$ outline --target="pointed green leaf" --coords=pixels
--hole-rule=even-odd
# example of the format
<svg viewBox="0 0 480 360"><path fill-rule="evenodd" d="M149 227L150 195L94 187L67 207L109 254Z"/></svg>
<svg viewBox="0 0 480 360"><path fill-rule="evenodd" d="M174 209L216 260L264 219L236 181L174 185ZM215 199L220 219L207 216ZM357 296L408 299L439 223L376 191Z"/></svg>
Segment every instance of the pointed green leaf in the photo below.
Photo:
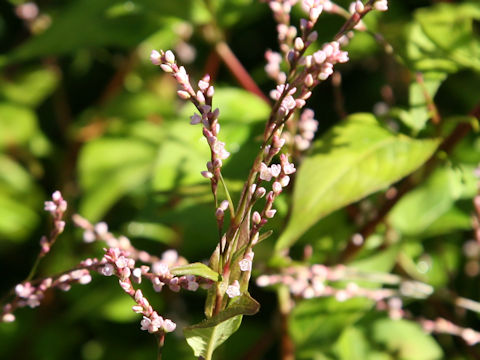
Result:
<svg viewBox="0 0 480 360"><path fill-rule="evenodd" d="M215 271L206 265L202 263L193 263L186 265L178 266L170 269L170 272L174 275L178 276L189 275L193 275L198 276L215 281L221 281L221 276Z"/></svg>
<svg viewBox="0 0 480 360"><path fill-rule="evenodd" d="M242 319L242 315L253 315L258 311L259 305L247 292L233 301L228 308L209 319L203 321L198 324L188 327L184 329L184 334L188 343L193 350L196 357L201 356L206 359L211 359L214 350L225 341L239 328Z"/></svg>
<svg viewBox="0 0 480 360"><path fill-rule="evenodd" d="M312 154L305 159L298 171L293 196L293 204L292 215L286 228L276 244L276 250L280 251L289 247L307 230L319 220L333 211L358 200L372 193L385 188L417 169L432 155L439 144L439 140L418 140L401 135L396 135L383 128L371 114L354 114L333 128L315 144Z"/></svg>

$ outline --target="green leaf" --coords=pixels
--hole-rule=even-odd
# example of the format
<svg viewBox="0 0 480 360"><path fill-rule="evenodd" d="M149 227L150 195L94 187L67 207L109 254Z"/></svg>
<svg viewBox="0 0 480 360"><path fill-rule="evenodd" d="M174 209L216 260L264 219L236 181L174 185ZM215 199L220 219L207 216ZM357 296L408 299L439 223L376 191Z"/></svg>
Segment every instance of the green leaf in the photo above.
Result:
<svg viewBox="0 0 480 360"><path fill-rule="evenodd" d="M409 121L405 124L412 128L416 133L423 129L426 123L431 116L428 106L426 97L424 92L426 92L431 99L433 99L439 87L446 78L446 73L429 72L422 75L424 83L422 87L417 81L413 81L410 86L409 93L409 104L410 108L409 112L410 114Z"/></svg>
<svg viewBox="0 0 480 360"><path fill-rule="evenodd" d="M332 297L328 298L321 298L306 300L299 303L292 311L289 321L289 332L296 346L298 358L309 358L308 354L319 352L323 349L330 349L332 344L346 328L354 323L364 315L367 310L371 307L373 301L363 298L356 298L341 302Z"/></svg>
<svg viewBox="0 0 480 360"><path fill-rule="evenodd" d="M193 275L198 276L215 281L221 281L221 275L216 272L206 265L202 263L193 263L186 265L178 266L170 269L170 272L174 275L178 276L189 275Z"/></svg>
<svg viewBox="0 0 480 360"><path fill-rule="evenodd" d="M159 223L151 222L137 221L127 223L126 228L126 233L131 237L138 237L145 238L161 242L168 245L173 245L173 244L177 238L177 233L171 228L166 226Z"/></svg>
<svg viewBox="0 0 480 360"><path fill-rule="evenodd" d="M415 12L415 21L411 24L407 37L407 57L412 66L412 70L419 71L443 71L452 73L464 68L469 68L480 72L480 39L473 30L473 21L480 19L480 7L479 3L453 4L442 3L435 6L421 8Z"/></svg>
<svg viewBox="0 0 480 360"><path fill-rule="evenodd" d="M35 229L40 219L38 212L41 201L44 197L36 185L30 173L19 164L8 157L0 154L0 185L0 237L5 239L17 241L26 240L27 236Z"/></svg>
<svg viewBox="0 0 480 360"><path fill-rule="evenodd" d="M86 0L78 0L69 2L52 17L52 25L43 33L30 39L7 56L7 62L25 61L33 58L45 56L62 55L86 48L105 46L131 48L162 27L164 19L173 16L188 18L191 10L191 0L183 0L183 6L179 6L174 2L150 0L125 1L121 0L97 0L93 2ZM173 30L170 37L166 38L169 43L174 36Z"/></svg>
<svg viewBox="0 0 480 360"><path fill-rule="evenodd" d="M184 334L188 343L193 350L196 357L202 356L205 360L210 360L215 349L229 338L240 326L242 319L242 315L253 315L257 313L260 306L247 292L232 301L228 308L209 319L205 320L198 324L188 327L184 329Z"/></svg>
<svg viewBox="0 0 480 360"><path fill-rule="evenodd" d="M372 334L374 339L385 346L392 353L396 355L395 358L401 360L434 360L442 358L442 350L432 337L424 332L418 324L405 320L400 320L382 319L374 323Z"/></svg>
<svg viewBox="0 0 480 360"><path fill-rule="evenodd" d="M79 169L80 183L85 192L80 207L80 212L92 221L98 221L114 203L128 192L145 182L152 173L156 149L154 145L134 139L110 138L104 138L88 142L82 149L79 159Z"/></svg>
<svg viewBox="0 0 480 360"><path fill-rule="evenodd" d="M24 107L3 102L4 103L0 103L0 149L11 146L16 146L25 145L33 137L37 130L37 119L35 113L29 109Z"/></svg>
<svg viewBox="0 0 480 360"><path fill-rule="evenodd" d="M401 135L394 135L379 125L376 119L370 114L354 114L333 128L314 145L312 154L305 159L298 171L293 196L293 207L291 217L275 248L278 252L289 247L307 230L319 220L333 211L358 200L372 193L385 188L414 171L419 167L432 155L439 144L439 140L418 140Z"/></svg>
<svg viewBox="0 0 480 360"><path fill-rule="evenodd" d="M340 337L334 346L334 350L340 360L363 359L368 359L369 346L368 341L363 331L355 327L352 326L345 329L342 333Z"/></svg>
<svg viewBox="0 0 480 360"><path fill-rule="evenodd" d="M0 236L13 240L22 240L34 230L39 221L39 215L30 207L24 203L0 193Z"/></svg>
<svg viewBox="0 0 480 360"><path fill-rule="evenodd" d="M438 223L438 220L445 215L453 208L455 201L462 198L470 198L474 196L477 190L477 182L474 175L473 167L468 167L454 168L446 166L436 170L424 183L404 196L396 205L389 214L389 223L396 229L406 236L425 236L430 230L433 224L436 224L436 229L432 229L436 234L440 228L447 231L456 229L450 218L449 225ZM458 225L463 229L464 223L463 217L454 217L459 221Z"/></svg>
<svg viewBox="0 0 480 360"><path fill-rule="evenodd" d="M52 69L42 68L37 68L26 71L16 75L13 79L4 77L0 78L0 95L12 102L31 107L35 107L47 98L55 89L59 81L59 74Z"/></svg>

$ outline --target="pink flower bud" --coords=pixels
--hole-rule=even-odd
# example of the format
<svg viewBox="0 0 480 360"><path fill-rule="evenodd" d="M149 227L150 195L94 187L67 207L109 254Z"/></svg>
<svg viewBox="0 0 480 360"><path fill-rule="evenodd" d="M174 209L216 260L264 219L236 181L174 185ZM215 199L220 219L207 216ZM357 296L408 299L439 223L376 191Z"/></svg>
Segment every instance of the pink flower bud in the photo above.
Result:
<svg viewBox="0 0 480 360"><path fill-rule="evenodd" d="M261 218L260 214L256 211L252 214L252 222L257 225L261 222Z"/></svg>
<svg viewBox="0 0 480 360"><path fill-rule="evenodd" d="M388 4L387 0L379 0L374 3L374 8L379 11L387 11L388 9Z"/></svg>
<svg viewBox="0 0 480 360"><path fill-rule="evenodd" d="M304 84L308 87L312 87L314 83L314 79L312 75L313 74L309 74L305 77Z"/></svg>
<svg viewBox="0 0 480 360"><path fill-rule="evenodd" d="M155 50L152 50L150 56L150 61L151 61L153 65L160 65L161 63L161 56L159 52Z"/></svg>
<svg viewBox="0 0 480 360"><path fill-rule="evenodd" d="M205 98L203 93L199 90L196 94L196 99L197 97L198 102L203 103L201 104L205 103Z"/></svg>
<svg viewBox="0 0 480 360"><path fill-rule="evenodd" d="M201 79L198 83L198 85L199 89L203 91L207 90L210 84L209 83L209 82L202 80Z"/></svg>
<svg viewBox="0 0 480 360"><path fill-rule="evenodd" d="M288 185L290 181L290 177L287 175L286 175L282 177L279 181L282 186L283 187L289 186Z"/></svg>
<svg viewBox="0 0 480 360"><path fill-rule="evenodd" d="M227 200L223 200L220 204L219 208L223 210L224 211L226 211L227 210L229 206L229 202Z"/></svg>
<svg viewBox="0 0 480 360"><path fill-rule="evenodd" d="M168 50L165 53L165 59L168 63L172 64L175 63L175 57L172 51Z"/></svg>
<svg viewBox="0 0 480 360"><path fill-rule="evenodd" d="M52 199L54 202L58 202L62 200L63 200L62 196L60 192L60 191L56 190L58 191L55 191L52 195Z"/></svg>
<svg viewBox="0 0 480 360"><path fill-rule="evenodd" d="M258 198L262 198L266 193L266 189L263 187L259 187L255 192L255 196Z"/></svg>
<svg viewBox="0 0 480 360"><path fill-rule="evenodd" d="M208 179L214 178L212 177L215 175L212 175L214 174L208 171L203 171L202 170L201 175L204 177Z"/></svg>
<svg viewBox="0 0 480 360"><path fill-rule="evenodd" d="M267 210L265 213L265 216L268 218L273 218L277 210L273 209L269 209L271 210Z"/></svg>
<svg viewBox="0 0 480 360"><path fill-rule="evenodd" d="M215 213L215 216L217 220L222 220L224 217L224 211L220 208L218 208Z"/></svg>
<svg viewBox="0 0 480 360"><path fill-rule="evenodd" d="M267 275L262 275L257 278L256 283L259 287L264 287L269 286L271 282L270 281L270 277Z"/></svg>
<svg viewBox="0 0 480 360"><path fill-rule="evenodd" d="M355 3L355 11L359 13L362 13L364 10L364 3L363 5L362 1L358 0Z"/></svg>
<svg viewBox="0 0 480 360"><path fill-rule="evenodd" d="M186 91L182 90L178 90L177 93L177 94L181 99L186 100L190 99L191 95Z"/></svg>
<svg viewBox="0 0 480 360"><path fill-rule="evenodd" d="M100 222L96 224L94 228L96 233L101 236L107 234L108 230L108 225L104 222Z"/></svg>
<svg viewBox="0 0 480 360"><path fill-rule="evenodd" d="M272 186L272 189L276 195L280 194L282 191L282 184L281 186L280 182L275 181Z"/></svg>
<svg viewBox="0 0 480 360"><path fill-rule="evenodd" d="M299 37L295 38L294 44L295 50L299 51L303 50L305 45L304 44L303 40Z"/></svg>
<svg viewBox="0 0 480 360"><path fill-rule="evenodd" d="M168 73L172 73L173 71L172 67L170 65L166 64L160 64L161 69L165 72ZM157 63L156 65L158 65Z"/></svg>
<svg viewBox="0 0 480 360"><path fill-rule="evenodd" d="M7 313L2 316L2 320L1 321L3 322L10 323L15 321L15 316L11 313Z"/></svg>
<svg viewBox="0 0 480 360"><path fill-rule="evenodd" d="M173 321L169 319L165 319L163 323L163 328L165 332L172 332L176 329L176 325Z"/></svg>
<svg viewBox="0 0 480 360"><path fill-rule="evenodd" d="M316 41L318 39L318 35L317 31L314 31L310 33L307 38L307 41L311 43Z"/></svg>

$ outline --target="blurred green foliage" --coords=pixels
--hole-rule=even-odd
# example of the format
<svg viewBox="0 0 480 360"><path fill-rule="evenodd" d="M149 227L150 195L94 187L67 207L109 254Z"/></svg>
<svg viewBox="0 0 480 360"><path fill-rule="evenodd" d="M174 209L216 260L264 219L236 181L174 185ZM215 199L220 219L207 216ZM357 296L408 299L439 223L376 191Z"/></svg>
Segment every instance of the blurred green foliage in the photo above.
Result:
<svg viewBox="0 0 480 360"><path fill-rule="evenodd" d="M220 26L229 45L266 94L273 86L263 73L265 48L276 49L275 25L267 6L255 0L211 0L214 18L201 0L168 1L164 0L37 0L40 16L29 22L15 16L15 8L22 0L0 2L0 269L4 275L0 290L4 293L25 278L37 253L39 236L49 231L48 217L42 210L44 201L58 188L69 202L69 215L78 212L93 222L106 220L114 233L128 235L135 246L157 254L174 247L191 262L207 260L218 241L209 184L199 175L210 155L200 130L187 122L194 108L176 99L176 84L147 61L151 49L172 48L196 80L217 61L205 33L213 19ZM379 115L356 114L340 122L336 89L329 80L320 86L307 105L315 110L321 129L312 153L303 160L293 192L278 200L279 215L270 226L275 234L257 247L255 261L264 268L275 251L293 245L291 256L301 254L306 243L313 247L312 262L333 263L363 220L351 216L352 207L367 219L375 213L380 191L420 167L458 123L476 121L469 114L480 101L480 4L476 1L390 1L390 11L365 18L371 33L358 34L348 46L352 61L338 68L343 76L340 91L347 114L375 112ZM480 138L471 131L424 181L403 197L350 265L366 270L394 272L429 283L439 292L448 290L465 297L479 299L478 274L468 276L463 245L473 236L471 227L472 199L478 191L473 171L480 162ZM0 359L153 359L156 351L154 338L139 330L139 319L131 310L131 302L112 279L95 276L92 284L63 293L49 293L40 309L20 309L13 324L0 323ZM409 320L394 321L376 311L371 301L356 298L342 303L330 298L301 301L291 314L288 329L296 347L297 359L479 359L479 350L449 336L433 337L422 332L418 324ZM223 170L233 198L237 198L261 141L260 135L270 109L263 101L240 88L223 64L215 68L215 105L221 109L221 139L232 154ZM239 331L217 349L216 359L280 358L278 311L274 292L252 286L251 295L261 303L261 311L253 317L245 317ZM70 223L39 272L46 275L70 268L86 257L103 255L101 246L82 244L81 233ZM182 328L202 320L205 292L177 294L166 291L159 296L146 286L144 290L156 309L174 319ZM459 318L463 326L480 328L477 315L458 314L452 306L435 298L406 305L415 316ZM164 359L192 359L192 353L180 332L167 336ZM322 41L330 40L344 21L332 15L322 15L318 31ZM432 112L428 97L433 99L443 122L441 130L431 122ZM418 82L417 72L422 72L423 86Z"/></svg>

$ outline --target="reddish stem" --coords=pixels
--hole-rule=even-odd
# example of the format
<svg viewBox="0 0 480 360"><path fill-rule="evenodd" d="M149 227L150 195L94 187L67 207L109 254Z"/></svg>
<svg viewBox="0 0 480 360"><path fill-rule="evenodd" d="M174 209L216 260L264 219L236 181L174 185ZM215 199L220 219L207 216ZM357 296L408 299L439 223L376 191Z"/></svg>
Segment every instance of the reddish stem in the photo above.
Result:
<svg viewBox="0 0 480 360"><path fill-rule="evenodd" d="M248 91L258 96L268 104L270 104L270 100L266 97L248 73L225 41L219 41L215 46L215 50L218 55L222 60L242 87Z"/></svg>

